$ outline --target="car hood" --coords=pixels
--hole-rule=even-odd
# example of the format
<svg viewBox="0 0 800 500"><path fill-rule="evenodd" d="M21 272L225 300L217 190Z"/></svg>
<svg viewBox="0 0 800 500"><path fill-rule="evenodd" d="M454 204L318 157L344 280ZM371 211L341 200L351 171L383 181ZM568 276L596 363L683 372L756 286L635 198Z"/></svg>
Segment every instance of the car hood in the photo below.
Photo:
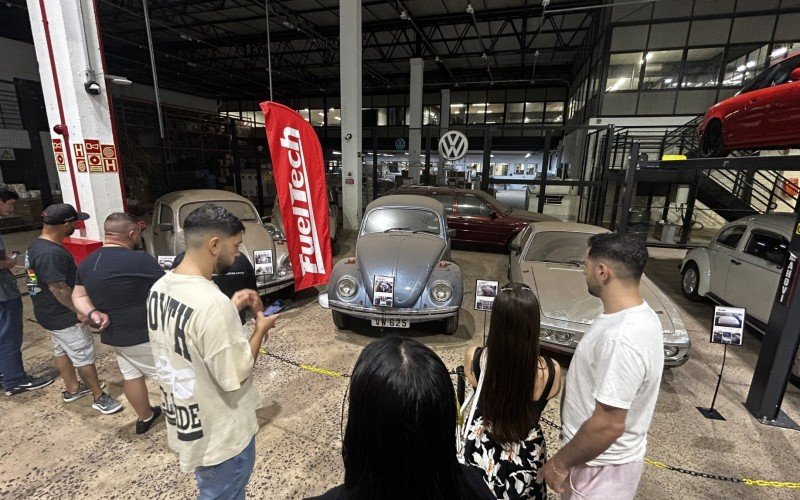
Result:
<svg viewBox="0 0 800 500"><path fill-rule="evenodd" d="M242 245L240 247L240 251L246 255L249 261L253 264L254 255L253 252L260 250L272 250L273 254L273 262L277 268L278 257L274 243L271 237L265 228L258 221L243 221L245 228Z"/></svg>
<svg viewBox="0 0 800 500"><path fill-rule="evenodd" d="M542 316L552 320L564 321L584 325L591 325L595 318L603 311L601 300L588 293L586 282L582 267L550 263L528 263L531 273L535 281L534 286L540 303ZM643 298L659 316L664 331L673 331L674 327L668 315L660 294L650 280L643 276L640 286L640 292Z"/></svg>
<svg viewBox="0 0 800 500"><path fill-rule="evenodd" d="M373 281L375 275L395 276L395 307L410 307L414 305L425 288L431 273L441 259L446 248L446 242L437 236L396 232L387 234L380 233L363 235L356 242L356 259L368 297L373 301Z"/></svg>
<svg viewBox="0 0 800 500"><path fill-rule="evenodd" d="M560 219L547 215L535 212L517 209L515 208L508 214L505 217L513 221L515 219L525 223L549 221L560 221Z"/></svg>

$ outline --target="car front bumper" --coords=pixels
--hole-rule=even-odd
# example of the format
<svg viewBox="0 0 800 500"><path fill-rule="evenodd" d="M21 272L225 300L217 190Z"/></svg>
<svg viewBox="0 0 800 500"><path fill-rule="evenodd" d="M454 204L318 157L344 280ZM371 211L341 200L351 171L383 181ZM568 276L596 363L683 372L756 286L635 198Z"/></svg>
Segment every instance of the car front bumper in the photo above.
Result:
<svg viewBox="0 0 800 500"><path fill-rule="evenodd" d="M689 346L670 344L665 344L665 347L678 347L678 352L673 356L665 357L664 366L668 368L673 368L678 367L686 363L689 358L688 354L689 350ZM566 355L574 355L576 345L566 345L546 339L540 338L540 344L544 349Z"/></svg>
<svg viewBox="0 0 800 500"><path fill-rule="evenodd" d="M349 316L365 319L395 318L408 319L410 323L414 323L446 319L457 315L461 306L449 306L438 308L431 308L422 310L393 308L382 308L363 306L352 304L337 300L330 300L327 292L322 292L318 297L318 303L323 307L338 311Z"/></svg>
<svg viewBox="0 0 800 500"><path fill-rule="evenodd" d="M294 275L290 273L283 277L268 281L262 285L258 285L257 290L259 294L263 295L275 292L281 290L290 286L293 286L294 282Z"/></svg>

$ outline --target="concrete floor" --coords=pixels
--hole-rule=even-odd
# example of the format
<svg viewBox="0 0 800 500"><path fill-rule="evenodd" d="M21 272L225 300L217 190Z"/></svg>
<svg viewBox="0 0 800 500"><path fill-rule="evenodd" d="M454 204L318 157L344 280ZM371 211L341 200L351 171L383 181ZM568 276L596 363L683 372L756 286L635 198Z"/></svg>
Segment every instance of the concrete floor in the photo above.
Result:
<svg viewBox="0 0 800 500"><path fill-rule="evenodd" d="M196 495L194 477L179 473L176 456L166 448L163 420L144 436L134 435L134 414L129 405L119 415L101 416L91 409L89 398L65 405L59 398L64 385L58 379L51 387L35 392L0 399L3 428L0 443L0 498L189 498ZM689 303L680 295L677 268L683 251L652 249L648 275L677 301L694 343L689 362L665 375L649 438L648 457L674 466L726 476L800 482L800 433L758 424L741 405L746 395L761 342L747 334L742 348L731 348L716 408L728 419L723 422L705 420L694 407L709 405L722 357L722 346L708 344L708 327L713 310L712 305ZM268 356L260 356L254 377L263 397L257 445L257 463L247 491L253 498L292 499L320 493L343 480L340 452L340 417L347 380L307 372ZM267 344L271 353L335 371L349 372L361 348L381 333L365 324L352 331L336 331L329 312L318 307L313 290L295 296L296 309L288 310ZM797 498L797 490L754 487L700 478L647 466L639 490L639 498ZM483 314L472 310L472 295L467 295L456 335L438 335L433 327L405 331L433 348L451 369L460 364L466 345L483 341ZM53 372L49 337L32 319L31 304L26 296L24 357L29 373ZM476 278L505 279L507 256L456 250L452 258L462 266L467 291L472 291ZM114 355L98 342L100 375L108 384L107 390L126 404ZM790 387L782 408L800 422L800 390ZM545 425L545 435L552 454L558 447L557 431ZM544 413L548 420L559 422L559 400L551 402ZM347 241L337 259L353 252L353 241ZM157 403L157 388L151 383L152 402Z"/></svg>

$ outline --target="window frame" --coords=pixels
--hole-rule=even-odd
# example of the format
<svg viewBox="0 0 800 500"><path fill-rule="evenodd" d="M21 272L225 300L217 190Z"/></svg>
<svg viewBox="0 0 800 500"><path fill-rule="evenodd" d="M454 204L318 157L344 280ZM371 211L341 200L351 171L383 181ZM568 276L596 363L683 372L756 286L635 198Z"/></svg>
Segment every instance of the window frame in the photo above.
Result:
<svg viewBox="0 0 800 500"><path fill-rule="evenodd" d="M742 249L742 253L749 256L777 266L783 267L786 261L786 257L788 254L788 247L789 243L787 239L783 236L770 230L758 228L755 228L750 231L746 244ZM775 262L764 257L748 251L756 236L763 236L776 239L785 247L784 255L780 262Z"/></svg>
<svg viewBox="0 0 800 500"><path fill-rule="evenodd" d="M736 225L732 225L728 227L721 230L714 240L714 244L733 250L736 250L741 242L745 233L747 232L747 226L743 224L738 224ZM741 229L742 231L735 245L733 246L728 245L720 241L724 234L735 229Z"/></svg>
<svg viewBox="0 0 800 500"><path fill-rule="evenodd" d="M455 214L459 216L468 217L490 217L491 211L496 211L488 204L484 200L477 196L472 194L460 194L456 201L456 210ZM485 214L463 213L460 210L461 205L461 201L467 198L471 198L477 200L481 205L487 209L487 211Z"/></svg>

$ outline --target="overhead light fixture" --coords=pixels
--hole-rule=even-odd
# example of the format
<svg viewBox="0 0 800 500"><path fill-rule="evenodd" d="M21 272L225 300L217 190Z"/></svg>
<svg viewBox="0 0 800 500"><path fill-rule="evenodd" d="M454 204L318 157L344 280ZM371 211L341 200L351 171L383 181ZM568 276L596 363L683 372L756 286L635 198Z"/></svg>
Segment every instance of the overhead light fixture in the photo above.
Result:
<svg viewBox="0 0 800 500"><path fill-rule="evenodd" d="M746 70L746 66L745 65L741 65L737 67L736 71L739 72L744 72Z"/></svg>
<svg viewBox="0 0 800 500"><path fill-rule="evenodd" d="M748 68L752 68L756 66L756 62L751 60L746 63L746 67Z"/></svg>
<svg viewBox="0 0 800 500"><path fill-rule="evenodd" d="M400 18L403 20L408 20L409 18L408 12L406 10L402 10L400 14Z"/></svg>
<svg viewBox="0 0 800 500"><path fill-rule="evenodd" d="M333 151L332 154L335 155L341 155L343 154L339 151Z"/></svg>
<svg viewBox="0 0 800 500"><path fill-rule="evenodd" d="M788 52L788 48L786 47L779 47L772 52L770 56L771 58L775 58L780 57L784 55Z"/></svg>
<svg viewBox="0 0 800 500"><path fill-rule="evenodd" d="M125 77L121 76L112 75L106 74L105 79L117 85L126 86L131 85L132 81Z"/></svg>
<svg viewBox="0 0 800 500"><path fill-rule="evenodd" d="M654 53L650 52L646 54L645 59L648 61L652 59L654 55Z"/></svg>
<svg viewBox="0 0 800 500"><path fill-rule="evenodd" d="M526 159L530 157L531 157L531 153L529 152L527 153L526 154L524 158Z"/></svg>

